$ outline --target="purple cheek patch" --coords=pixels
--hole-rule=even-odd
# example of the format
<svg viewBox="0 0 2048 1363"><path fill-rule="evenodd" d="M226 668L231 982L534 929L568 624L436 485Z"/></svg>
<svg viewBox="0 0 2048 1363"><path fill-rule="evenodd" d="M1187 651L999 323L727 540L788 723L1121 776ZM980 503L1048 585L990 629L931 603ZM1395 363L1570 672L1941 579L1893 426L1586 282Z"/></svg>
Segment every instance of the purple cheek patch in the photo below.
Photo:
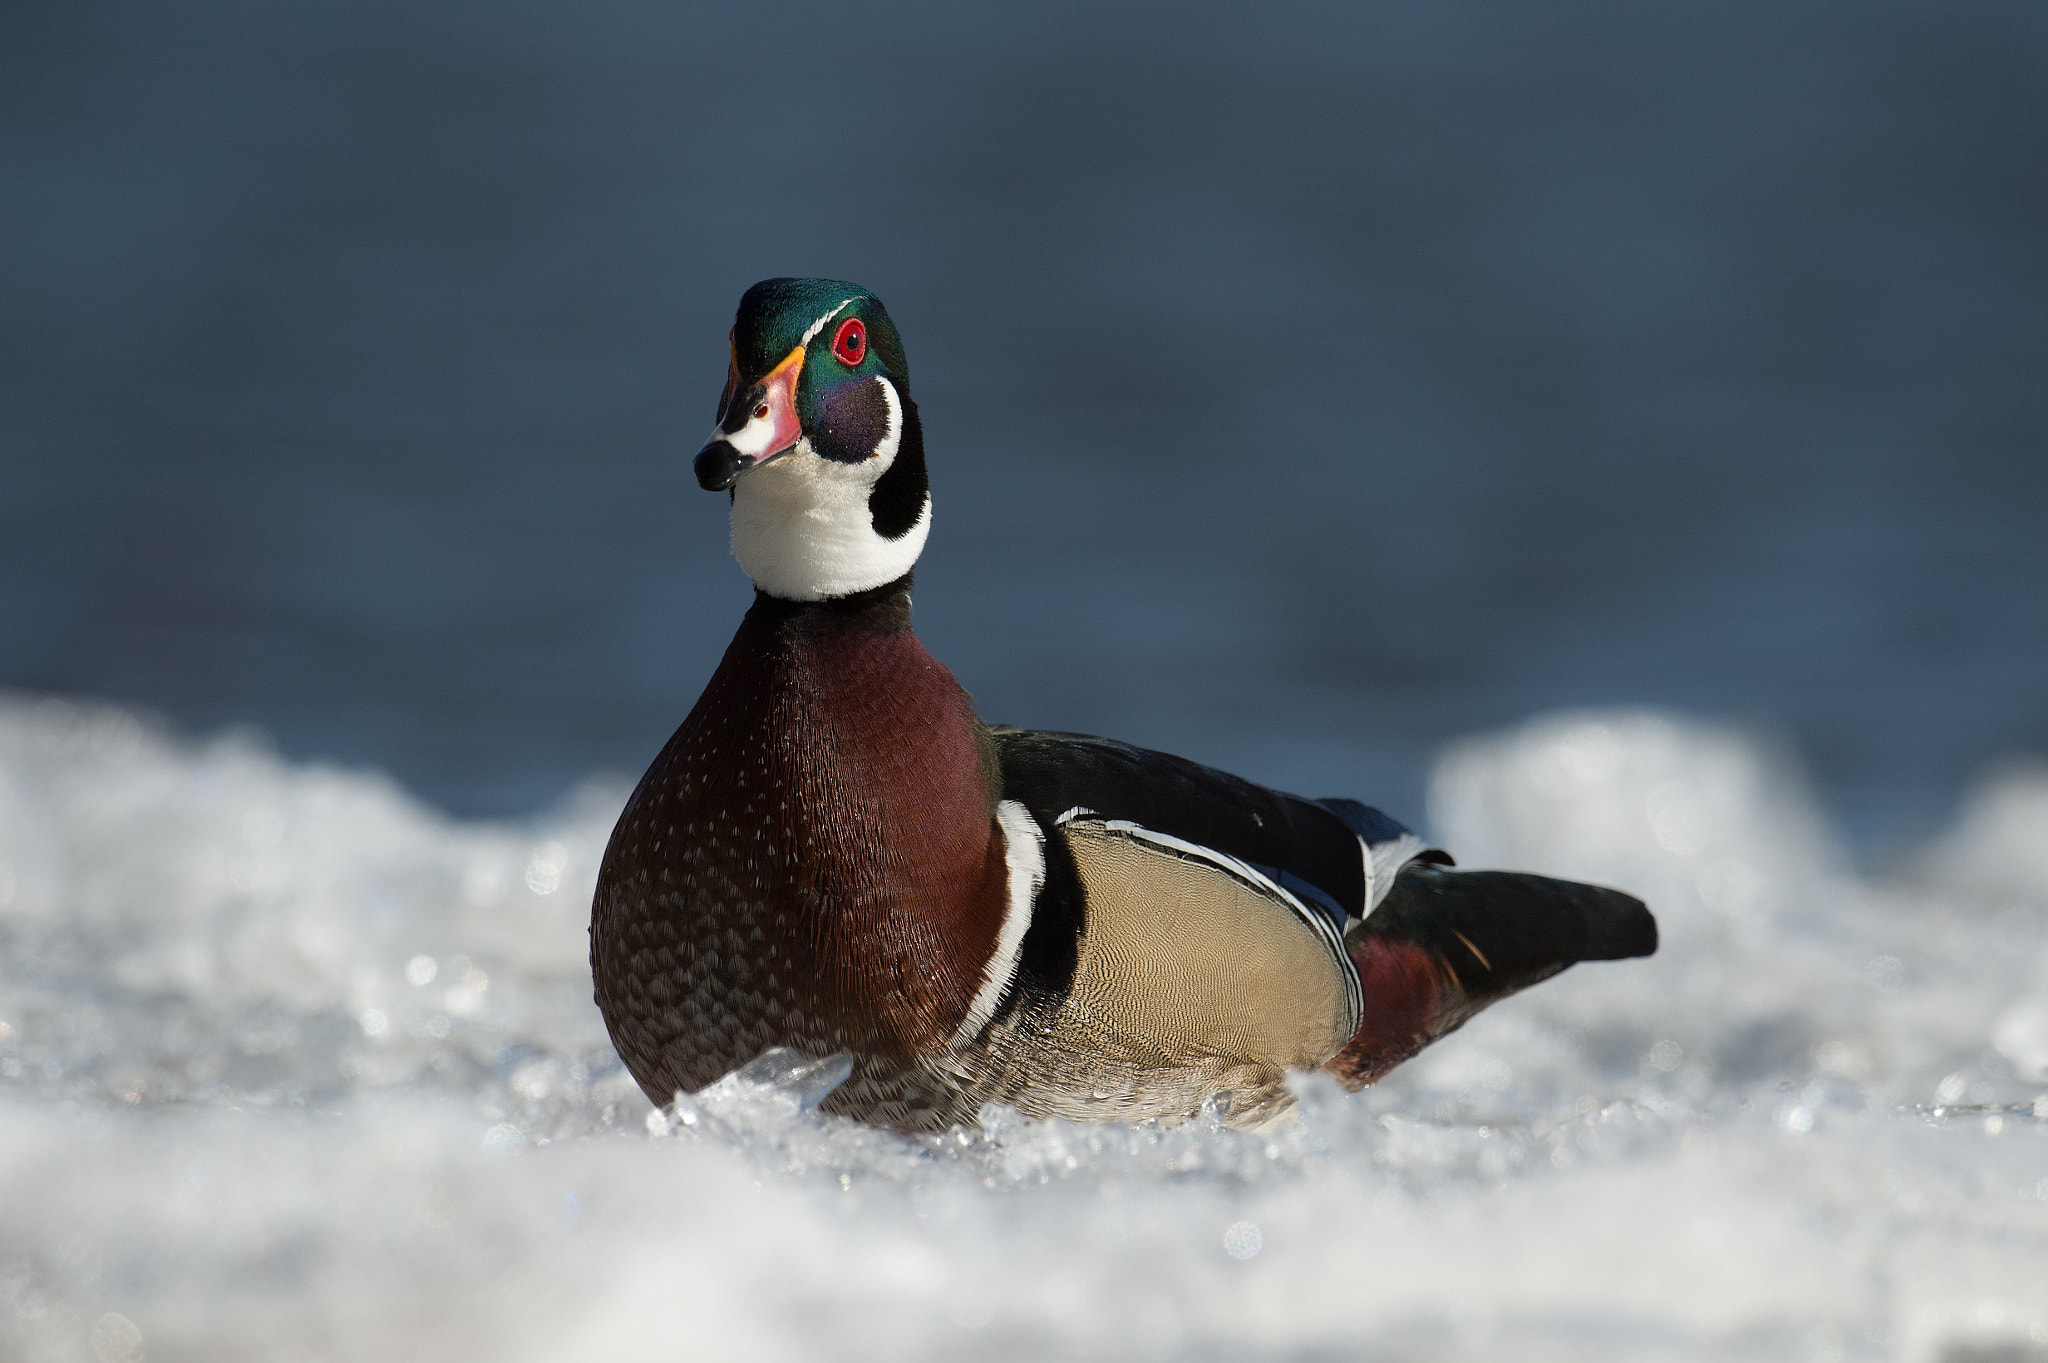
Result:
<svg viewBox="0 0 2048 1363"><path fill-rule="evenodd" d="M886 440L890 431L890 407L879 378L866 378L827 388L819 401L819 416L813 427L813 448L823 457L845 463L859 463L873 456Z"/></svg>

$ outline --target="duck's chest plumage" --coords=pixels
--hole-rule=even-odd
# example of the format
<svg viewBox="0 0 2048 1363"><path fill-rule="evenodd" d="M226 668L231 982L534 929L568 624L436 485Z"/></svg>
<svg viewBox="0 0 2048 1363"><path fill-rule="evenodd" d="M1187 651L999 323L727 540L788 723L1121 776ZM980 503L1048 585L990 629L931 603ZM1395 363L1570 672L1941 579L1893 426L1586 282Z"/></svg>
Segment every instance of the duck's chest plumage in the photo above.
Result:
<svg viewBox="0 0 2048 1363"><path fill-rule="evenodd" d="M702 697L652 766L624 811L605 856L593 918L592 955L597 995L623 1059L656 1101L701 1086L773 1045L856 1056L856 1072L832 1106L925 1125L952 1103L920 1074L916 1058L941 1050L970 1010L1003 924L1008 881L1001 828L994 817L993 762L966 695L908 629L907 601L900 593L808 606L759 597Z"/></svg>

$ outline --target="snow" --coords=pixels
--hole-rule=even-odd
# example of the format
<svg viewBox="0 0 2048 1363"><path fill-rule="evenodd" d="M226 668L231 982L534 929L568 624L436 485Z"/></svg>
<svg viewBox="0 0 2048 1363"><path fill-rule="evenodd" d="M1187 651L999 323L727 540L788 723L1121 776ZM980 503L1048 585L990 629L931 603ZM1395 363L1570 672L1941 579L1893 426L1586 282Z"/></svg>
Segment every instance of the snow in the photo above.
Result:
<svg viewBox="0 0 2048 1363"><path fill-rule="evenodd" d="M247 733L190 743L113 708L0 697L0 1357L23 1360L892 1358L2048 1359L2048 770L2020 765L1989 776L1938 840L1876 876L1853 869L1784 753L1738 731L1664 714L1611 712L1551 716L1444 752L1431 787L1433 828L1466 866L1509 865L1620 884L1650 899L1664 931L1654 960L1580 967L1488 1013L1363 1096L1306 1079L1299 1122L1268 1134L1032 1124L991 1108L981 1130L907 1139L818 1115L833 1065L772 1055L661 1112L620 1071L590 999L584 932L596 864L626 785L599 781L530 826L452 823L376 775L287 763Z"/></svg>

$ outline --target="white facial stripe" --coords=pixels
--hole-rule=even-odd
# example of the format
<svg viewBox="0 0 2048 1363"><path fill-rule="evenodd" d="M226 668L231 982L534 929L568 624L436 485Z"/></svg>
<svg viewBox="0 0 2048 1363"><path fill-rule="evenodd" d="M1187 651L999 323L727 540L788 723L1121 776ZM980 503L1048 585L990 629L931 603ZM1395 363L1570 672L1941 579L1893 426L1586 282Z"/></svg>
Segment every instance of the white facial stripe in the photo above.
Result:
<svg viewBox="0 0 2048 1363"><path fill-rule="evenodd" d="M886 462L892 462L900 447L903 418L901 400L893 384L878 375L872 379L882 390L888 410L888 429L883 439L874 452L874 457Z"/></svg>
<svg viewBox="0 0 2048 1363"><path fill-rule="evenodd" d="M860 296L856 295L846 299L829 312L817 319L803 334L799 343L800 347L806 347L830 321L852 303L858 300Z"/></svg>
<svg viewBox="0 0 2048 1363"><path fill-rule="evenodd" d="M1017 973L1022 942L1030 926L1035 900L1044 883L1043 835L1029 812L1018 801L1006 800L998 803L995 814L1004 837L1008 882L1007 905L998 938L983 972L983 981L951 1043L955 1050L973 1042L987 1025Z"/></svg>

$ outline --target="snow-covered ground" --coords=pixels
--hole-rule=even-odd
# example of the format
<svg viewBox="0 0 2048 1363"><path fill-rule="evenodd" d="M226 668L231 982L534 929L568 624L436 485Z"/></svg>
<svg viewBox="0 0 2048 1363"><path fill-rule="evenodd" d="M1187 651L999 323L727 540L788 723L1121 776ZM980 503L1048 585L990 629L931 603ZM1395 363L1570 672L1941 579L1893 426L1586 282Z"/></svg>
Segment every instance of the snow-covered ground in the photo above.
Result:
<svg viewBox="0 0 2048 1363"><path fill-rule="evenodd" d="M910 1140L820 1118L805 1105L827 1076L764 1064L667 1113L654 1112L616 1065L591 1002L584 933L596 862L626 788L601 782L532 827L451 823L376 776L286 763L247 735L187 743L119 711L18 697L0 702L0 1357L25 1360L1186 1358L2003 1360L2048 1357L2048 770L2016 768L1980 787L1940 840L1874 879L1851 870L1787 762L1742 734L1668 715L1600 712L1547 718L1445 752L1433 780L1433 830L1469 866L1512 865L1624 885L1659 913L1664 947L1652 961L1581 967L1493 1010L1362 1097L1305 1081L1300 1123L1272 1134L1030 1125L992 1109L982 1131Z"/></svg>

